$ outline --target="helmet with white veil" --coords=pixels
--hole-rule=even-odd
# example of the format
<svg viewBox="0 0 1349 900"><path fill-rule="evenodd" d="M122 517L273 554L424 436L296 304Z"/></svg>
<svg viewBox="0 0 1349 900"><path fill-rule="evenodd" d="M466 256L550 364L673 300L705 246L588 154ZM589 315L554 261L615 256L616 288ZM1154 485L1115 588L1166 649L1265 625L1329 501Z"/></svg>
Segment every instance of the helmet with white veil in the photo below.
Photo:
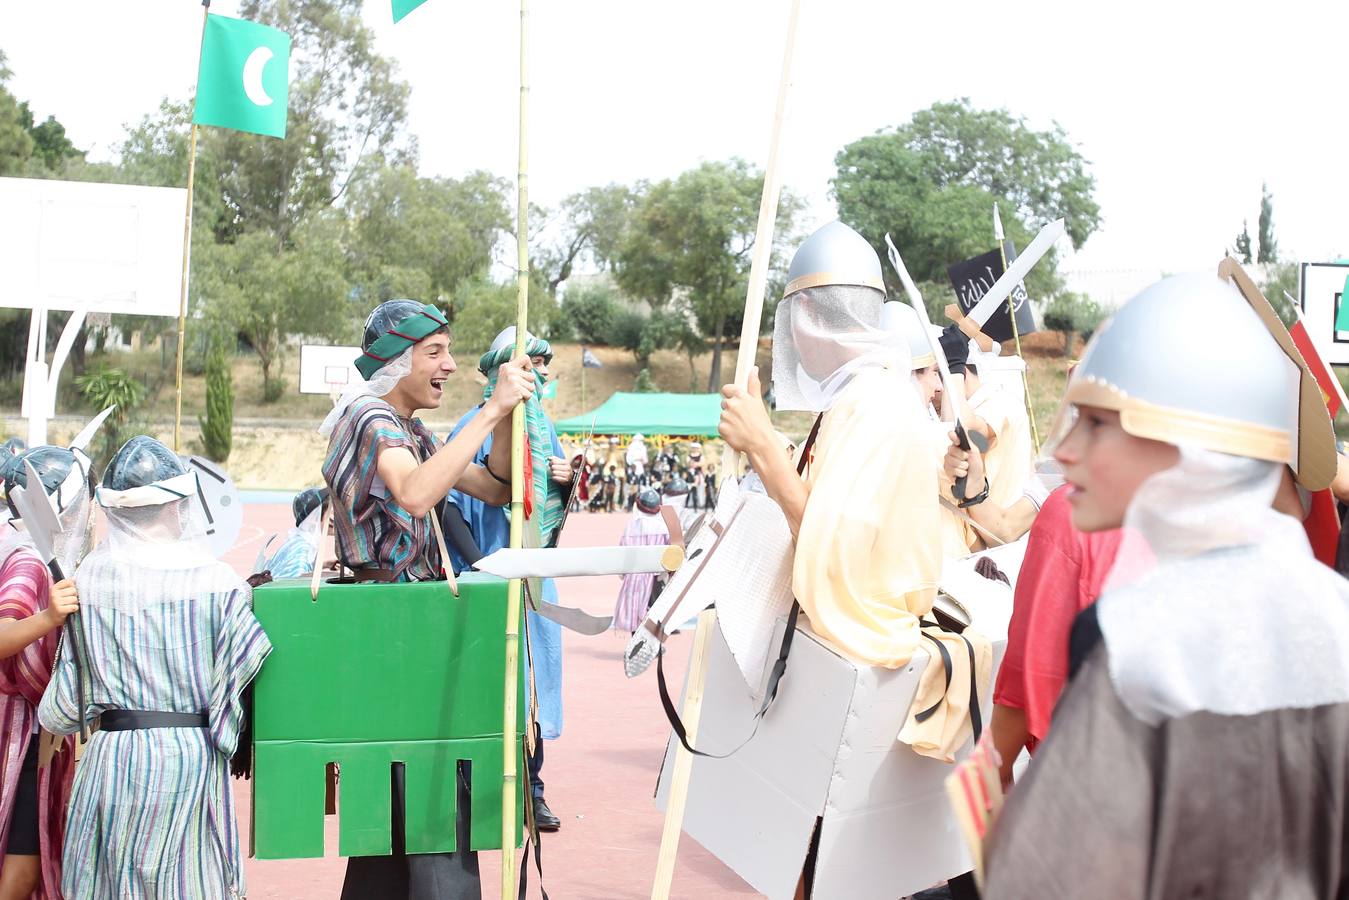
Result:
<svg viewBox="0 0 1349 900"><path fill-rule="evenodd" d="M773 386L777 409L822 412L830 408L857 373L869 367L889 365L907 371L912 367L906 340L882 326L882 305L885 294L879 257L861 235L843 223L835 220L815 232L798 249L790 265L784 297L777 305L773 343Z"/></svg>

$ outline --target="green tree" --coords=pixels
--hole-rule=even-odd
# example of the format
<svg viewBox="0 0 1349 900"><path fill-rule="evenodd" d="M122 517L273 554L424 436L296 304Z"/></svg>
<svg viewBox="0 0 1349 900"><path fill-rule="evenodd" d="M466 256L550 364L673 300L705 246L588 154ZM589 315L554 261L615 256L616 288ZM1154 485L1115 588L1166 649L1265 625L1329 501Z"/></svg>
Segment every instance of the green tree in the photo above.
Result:
<svg viewBox="0 0 1349 900"><path fill-rule="evenodd" d="M1248 228L1247 222L1243 220L1243 229L1235 238L1233 252L1240 262L1247 264L1252 263L1252 240Z"/></svg>
<svg viewBox="0 0 1349 900"><path fill-rule="evenodd" d="M25 101L20 104L20 115L24 126L33 140L33 159L49 172L62 172L71 161L82 161L85 156L67 137L64 126L50 114L45 121L36 124L28 103Z"/></svg>
<svg viewBox="0 0 1349 900"><path fill-rule="evenodd" d="M498 283L482 278L466 283L456 294L455 302L459 311L452 325L452 350L462 363L476 366L478 357L488 349L498 333L516 322L517 289L514 282ZM531 296L528 315L528 327L530 332L545 338L549 338L548 325L554 313L547 299Z"/></svg>
<svg viewBox="0 0 1349 900"><path fill-rule="evenodd" d="M1266 184L1262 184L1262 194L1258 227L1259 244L1256 262L1270 264L1278 262L1278 253L1277 242L1274 236L1272 217L1272 197Z"/></svg>
<svg viewBox="0 0 1349 900"><path fill-rule="evenodd" d="M668 305L676 295L685 296L702 333L713 339L714 347L708 390L721 385L721 351L726 336L739 328L753 252L764 176L739 158L726 162L711 162L651 186L640 199L617 259L616 274L619 286L631 296L645 300L658 309ZM799 199L784 190L779 202L773 259L780 263L780 248L791 240L795 219L803 205Z"/></svg>
<svg viewBox="0 0 1349 900"><path fill-rule="evenodd" d="M163 99L155 112L146 115L135 126L128 126L118 150L117 178L126 183L166 187L184 187L187 182L191 104ZM194 235L200 238L219 239L233 234L232 213L227 209L219 187L216 162L208 145L199 141L193 198Z"/></svg>
<svg viewBox="0 0 1349 900"><path fill-rule="evenodd" d="M601 187L592 187L567 197L555 212L536 208L530 214L537 244L531 248L531 268L536 275L540 287L555 297L560 285L568 279L579 262L586 261L600 269L612 271L617 267L621 248L625 239L642 189L612 183Z"/></svg>
<svg viewBox="0 0 1349 900"><path fill-rule="evenodd" d="M649 316L635 309L620 306L611 321L609 345L623 348L633 353L640 368L649 364L650 355L657 349L651 342L655 335L646 333Z"/></svg>
<svg viewBox="0 0 1349 900"><path fill-rule="evenodd" d="M12 74L6 63L5 54L0 50L0 176L16 174L24 168L33 151L33 139L26 126L24 117L26 110L5 86Z"/></svg>
<svg viewBox="0 0 1349 900"><path fill-rule="evenodd" d="M687 313L681 309L668 308L653 312L645 324L642 335L641 348L647 360L658 349L676 350L685 354L690 368L690 391L696 391L696 357L707 350L706 342L690 321ZM646 365L645 361L639 359L639 364Z"/></svg>
<svg viewBox="0 0 1349 900"><path fill-rule="evenodd" d="M1075 335L1081 334L1084 340L1089 339L1106 315L1099 305L1084 295L1071 292L1061 292L1046 306L1043 318L1046 329L1061 332L1065 338L1062 353L1065 358L1072 355Z"/></svg>
<svg viewBox="0 0 1349 900"><path fill-rule="evenodd" d="M1095 182L1084 159L1059 124L1040 132L1006 110L976 110L967 99L939 103L915 114L907 124L862 138L844 147L835 158L837 173L831 184L841 219L862 233L885 259L883 236L891 233L915 281L947 281L945 267L993 248L992 206L999 202L1007 235L1023 247L1033 235L1031 227L1062 216L1066 221L1066 231L1077 248L1100 226L1099 206L1093 198ZM1059 287L1051 254L1032 271L1028 287L1034 296L1051 296ZM887 285L898 292L898 281L886 266Z"/></svg>
<svg viewBox="0 0 1349 900"><path fill-rule="evenodd" d="M634 381L633 392L638 393L657 393L657 387L649 369L644 367L638 373Z"/></svg>
<svg viewBox="0 0 1349 900"><path fill-rule="evenodd" d="M1291 327L1297 320L1296 299L1299 289L1300 267L1294 262L1271 263L1265 270L1266 280L1261 286L1262 292L1286 327Z"/></svg>
<svg viewBox="0 0 1349 900"><path fill-rule="evenodd" d="M507 207L508 183L480 170L459 179L418 177L412 165L384 167L354 185L345 208L352 221L349 243L350 277L366 307L396 297L407 296L445 303L463 284L486 275L490 267L492 248L509 226L510 214Z"/></svg>
<svg viewBox="0 0 1349 900"><path fill-rule="evenodd" d="M296 231L292 248L277 253L271 234L262 231L245 234L229 245L206 242L195 247L197 279L193 287L209 322L224 324L245 338L257 354L263 375L263 400L269 402L279 399L283 382L273 376L289 335L300 334L336 340L354 340L361 313L353 304L344 272L345 259L339 239L343 223L337 214L319 215Z"/></svg>
<svg viewBox="0 0 1349 900"><path fill-rule="evenodd" d="M206 363L206 416L199 419L203 448L206 456L214 461L223 463L228 460L232 448L233 406L234 395L231 369L225 346L225 337L218 328L211 336Z"/></svg>
<svg viewBox="0 0 1349 900"><path fill-rule="evenodd" d="M573 332L580 342L591 344L608 344L612 342L614 318L620 310L619 296L615 287L607 280L598 280L568 287L561 302L561 314L570 321Z"/></svg>

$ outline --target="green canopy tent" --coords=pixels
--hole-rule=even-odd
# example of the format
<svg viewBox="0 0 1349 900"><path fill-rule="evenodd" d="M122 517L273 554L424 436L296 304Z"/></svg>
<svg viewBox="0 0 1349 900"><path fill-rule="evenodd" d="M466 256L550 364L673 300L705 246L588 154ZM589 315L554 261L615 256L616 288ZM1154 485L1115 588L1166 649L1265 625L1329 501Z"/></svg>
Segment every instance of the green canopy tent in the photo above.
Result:
<svg viewBox="0 0 1349 900"><path fill-rule="evenodd" d="M635 434L716 437L721 408L721 398L718 394L634 393L616 392L596 410L554 424L558 433L586 435L592 433L599 435Z"/></svg>

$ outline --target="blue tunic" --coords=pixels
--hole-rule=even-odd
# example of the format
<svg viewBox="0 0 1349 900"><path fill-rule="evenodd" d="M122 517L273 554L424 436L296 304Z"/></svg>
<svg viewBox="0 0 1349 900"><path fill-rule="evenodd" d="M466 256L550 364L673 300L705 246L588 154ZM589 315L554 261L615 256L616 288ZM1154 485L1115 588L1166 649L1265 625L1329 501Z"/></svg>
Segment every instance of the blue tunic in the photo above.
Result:
<svg viewBox="0 0 1349 900"><path fill-rule="evenodd" d="M563 727L562 687L562 638L560 625L527 610L530 653L533 666L533 683L538 692L538 719L543 738L549 740L558 739ZM509 545L509 517L506 507L493 506L459 491L452 491L449 496L462 512L482 553L489 554ZM541 602L558 604L557 586L552 579L544 579ZM479 413L481 406L468 411L449 434L452 439ZM492 445L492 438L489 434L472 462L484 466ZM566 458L555 430L549 421L549 433L552 443L552 455ZM448 549L457 572L465 568L465 562L454 547Z"/></svg>

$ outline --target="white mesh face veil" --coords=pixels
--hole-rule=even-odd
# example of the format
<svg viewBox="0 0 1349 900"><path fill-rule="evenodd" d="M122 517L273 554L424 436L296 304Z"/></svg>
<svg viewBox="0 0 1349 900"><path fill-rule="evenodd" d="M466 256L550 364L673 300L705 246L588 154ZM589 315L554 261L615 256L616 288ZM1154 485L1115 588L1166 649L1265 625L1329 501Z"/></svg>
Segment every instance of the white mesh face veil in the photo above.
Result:
<svg viewBox="0 0 1349 900"><path fill-rule="evenodd" d="M412 373L412 356L415 345L406 349L398 356L375 372L374 376L368 380L352 382L344 390L318 429L321 435L330 436L346 409L358 398L364 396L384 397L394 389L400 380Z"/></svg>
<svg viewBox="0 0 1349 900"><path fill-rule="evenodd" d="M833 285L796 291L777 304L773 346L773 387L777 409L820 412L830 409L856 374L868 368L888 366L905 372L911 368L911 357L904 337L881 327L882 294L873 288L850 285Z"/></svg>
<svg viewBox="0 0 1349 900"><path fill-rule="evenodd" d="M228 565L215 559L205 532L205 521L196 492L188 496L157 504L103 507L108 526L107 535L85 559L78 571L77 580L81 606L93 615L106 610L133 617L166 606L183 604L211 593L237 590L243 583Z"/></svg>
<svg viewBox="0 0 1349 900"><path fill-rule="evenodd" d="M206 521L197 493L193 493L180 498L170 498L161 503L130 506L103 506L108 528L106 537L89 557L105 553L141 568L157 570L181 570L212 564L216 561L206 534Z"/></svg>
<svg viewBox="0 0 1349 900"><path fill-rule="evenodd" d="M1271 507L1285 469L1281 464L1182 446L1178 465L1149 477L1136 493L1125 516L1124 536L1097 610L1112 677L1121 700L1135 717L1150 724L1200 711L1236 716L1349 701L1349 582L1313 559L1302 524Z"/></svg>

